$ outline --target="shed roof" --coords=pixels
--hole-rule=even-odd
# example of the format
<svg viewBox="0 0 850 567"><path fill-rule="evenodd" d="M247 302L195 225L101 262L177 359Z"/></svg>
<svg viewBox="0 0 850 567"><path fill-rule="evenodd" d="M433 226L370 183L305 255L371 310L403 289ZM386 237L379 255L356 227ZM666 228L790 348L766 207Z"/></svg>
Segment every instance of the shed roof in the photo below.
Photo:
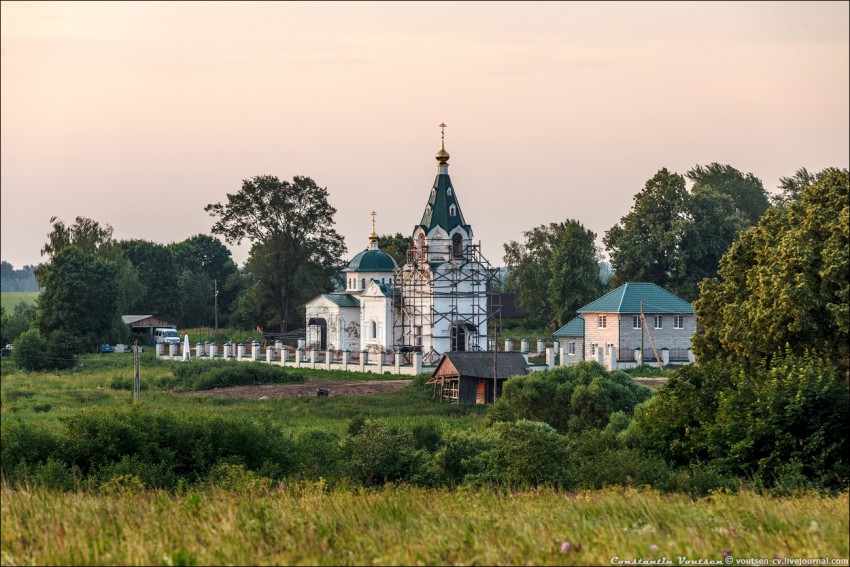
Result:
<svg viewBox="0 0 850 567"><path fill-rule="evenodd" d="M177 328L176 324L154 315L122 315L122 322L132 327L170 327Z"/></svg>
<svg viewBox="0 0 850 567"><path fill-rule="evenodd" d="M432 381L439 374L445 365L451 365L460 376L474 378L493 378L493 371L494 353L486 351L478 351L474 352L451 352L443 354L432 373ZM497 379L503 380L515 375L523 375L528 373L528 365L523 355L515 351L497 351L496 368Z"/></svg>
<svg viewBox="0 0 850 567"><path fill-rule="evenodd" d="M553 336L560 337L584 337L584 315L580 314L555 332Z"/></svg>
<svg viewBox="0 0 850 567"><path fill-rule="evenodd" d="M624 284L594 301L577 310L580 313L641 313L641 302L643 302L643 313L682 313L693 314L694 310L691 304L656 284L650 283L633 282Z"/></svg>

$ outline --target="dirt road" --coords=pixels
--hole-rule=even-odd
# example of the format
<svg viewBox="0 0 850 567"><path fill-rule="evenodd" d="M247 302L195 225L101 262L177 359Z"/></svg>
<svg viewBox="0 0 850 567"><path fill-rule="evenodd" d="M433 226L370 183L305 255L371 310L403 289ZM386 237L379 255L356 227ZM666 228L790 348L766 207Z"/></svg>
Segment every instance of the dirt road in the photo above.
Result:
<svg viewBox="0 0 850 567"><path fill-rule="evenodd" d="M301 397L317 397L317 388L328 389L328 397L347 395L369 395L396 391L411 383L411 379L365 381L359 380L347 381L331 381L314 377L307 377L304 384L275 384L221 388L217 389L182 393L188 396L207 396L266 399Z"/></svg>

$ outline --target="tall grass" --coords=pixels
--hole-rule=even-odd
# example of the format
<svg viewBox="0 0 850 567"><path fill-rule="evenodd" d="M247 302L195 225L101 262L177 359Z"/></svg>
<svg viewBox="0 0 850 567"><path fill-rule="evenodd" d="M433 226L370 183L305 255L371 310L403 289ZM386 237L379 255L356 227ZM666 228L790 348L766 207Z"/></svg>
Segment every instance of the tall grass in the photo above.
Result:
<svg viewBox="0 0 850 567"><path fill-rule="evenodd" d="M831 498L810 494L780 498L743 492L736 495L720 494L694 501L682 495L662 495L652 491L625 489L570 493L545 490L505 493L483 490L432 490L390 486L378 491L343 489L328 491L322 482L267 486L242 478L240 488L209 487L169 493L134 487L132 481L109 492L60 493L40 488L2 489L2 524L0 550L3 564L86 565L220 565L224 564L381 565L608 565L615 556L625 560L683 556L721 561L725 551L735 557L848 557L848 493Z"/></svg>

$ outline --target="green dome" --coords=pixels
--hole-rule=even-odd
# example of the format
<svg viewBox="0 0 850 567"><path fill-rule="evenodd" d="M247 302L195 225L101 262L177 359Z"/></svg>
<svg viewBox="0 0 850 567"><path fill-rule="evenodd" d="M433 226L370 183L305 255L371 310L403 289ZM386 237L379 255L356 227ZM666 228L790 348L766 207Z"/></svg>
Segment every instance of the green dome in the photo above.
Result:
<svg viewBox="0 0 850 567"><path fill-rule="evenodd" d="M394 259L388 254L379 250L364 250L355 256L346 268L347 271L374 272L392 272L398 267Z"/></svg>

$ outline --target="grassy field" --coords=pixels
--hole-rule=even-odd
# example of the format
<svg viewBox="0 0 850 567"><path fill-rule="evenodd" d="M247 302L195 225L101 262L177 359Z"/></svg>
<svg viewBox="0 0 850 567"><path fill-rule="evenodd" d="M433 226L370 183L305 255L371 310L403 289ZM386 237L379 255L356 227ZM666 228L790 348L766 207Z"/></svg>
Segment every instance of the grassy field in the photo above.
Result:
<svg viewBox="0 0 850 567"><path fill-rule="evenodd" d="M19 303L34 304L40 292L0 292L0 304L7 313L11 313L16 305Z"/></svg>
<svg viewBox="0 0 850 567"><path fill-rule="evenodd" d="M722 562L724 553L736 558L813 557L845 558L848 554L848 494L828 498L809 494L786 499L746 493L717 495L693 501L683 495L663 495L648 490L622 489L572 493L547 490L500 493L490 490L432 490L404 487L386 487L382 490L327 490L321 482L265 487L240 479L241 489L206 488L175 493L126 488L110 493L62 493L39 489L2 489L2 538L0 562L5 565L226 565L609 565L614 556L624 560L669 558L675 565L677 556Z"/></svg>
<svg viewBox="0 0 850 567"><path fill-rule="evenodd" d="M343 433L352 417L363 416L407 429L419 424L433 423L442 431L473 426L483 421L485 409L481 406L461 406L432 402L430 389L408 387L392 393L366 396L344 396L324 398L248 399L184 396L159 386L173 380L173 369L184 362L157 360L152 350L144 352L141 371L143 403L151 407L178 409L204 409L217 412L271 418L291 429L320 428L330 432ZM132 354L113 353L106 355L81 355L75 370L58 373L9 372L9 361L4 358L0 364L0 390L2 394L2 407L0 411L3 421L13 419L55 426L60 418L71 416L83 408L120 406L130 403L131 391L112 388L112 381L132 379ZM336 371L302 370L303 374L338 381L397 379L398 376Z"/></svg>

